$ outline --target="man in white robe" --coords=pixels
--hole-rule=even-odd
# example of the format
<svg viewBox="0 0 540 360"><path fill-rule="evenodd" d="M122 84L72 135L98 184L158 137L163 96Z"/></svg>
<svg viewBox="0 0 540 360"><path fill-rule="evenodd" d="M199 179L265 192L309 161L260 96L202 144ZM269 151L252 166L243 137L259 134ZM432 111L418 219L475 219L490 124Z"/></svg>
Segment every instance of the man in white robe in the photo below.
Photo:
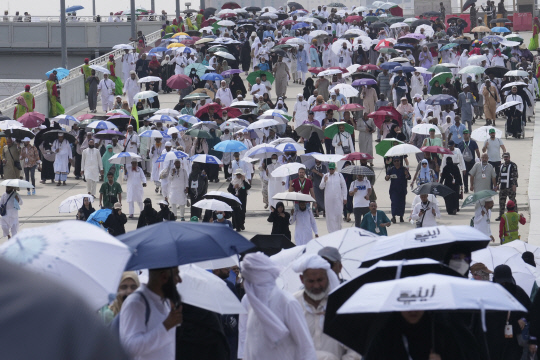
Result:
<svg viewBox="0 0 540 360"><path fill-rule="evenodd" d="M297 101L294 106L293 113L294 128L298 127L303 124L303 122L307 120L308 118L308 113L309 105L308 103L305 99L304 101L303 94L298 92L297 97Z"/></svg>
<svg viewBox="0 0 540 360"><path fill-rule="evenodd" d="M220 84L220 88L216 91L215 97L220 99L223 107L229 107L231 104L233 100L233 96L230 89L227 86L226 80L222 80Z"/></svg>
<svg viewBox="0 0 540 360"><path fill-rule="evenodd" d="M165 198L166 201L168 201L169 187L168 177L169 169L173 165L171 161L164 161L159 164L160 182L162 190L162 194ZM172 144L169 140L165 144L165 149L161 151L161 155L165 155L172 150Z"/></svg>
<svg viewBox="0 0 540 360"><path fill-rule="evenodd" d="M161 181L160 183L160 171L159 171L161 163L157 163L156 161L162 153L164 148L161 138L155 138L155 143L149 150L150 163L152 167L151 174L151 179L154 183L156 187L155 191L157 194L160 190Z"/></svg>
<svg viewBox="0 0 540 360"><path fill-rule="evenodd" d="M109 110L113 108L114 103L115 83L107 77L109 75L104 73L103 78L98 85L98 91L101 95L102 110L106 113Z"/></svg>
<svg viewBox="0 0 540 360"><path fill-rule="evenodd" d="M240 154L239 152L235 152L234 154L233 152L233 159L231 162L231 174L232 172L233 174L236 169L240 168L244 171L246 180L251 184L252 174L253 170L253 166L249 162L240 159Z"/></svg>
<svg viewBox="0 0 540 360"><path fill-rule="evenodd" d="M173 61L175 64L175 75L180 75L178 74L184 75L184 69L187 65L187 60L184 55L183 53L177 53L177 54Z"/></svg>
<svg viewBox="0 0 540 360"><path fill-rule="evenodd" d="M67 175L69 172L69 162L72 157L72 152L71 147L68 141L64 139L64 135L61 133L58 134L58 139L53 142L51 150L55 154L54 169L55 175L55 179L57 182L56 186L60 186L60 181L62 181L64 186L66 185Z"/></svg>
<svg viewBox="0 0 540 360"><path fill-rule="evenodd" d="M131 160L131 167L127 167L125 172L124 179L127 183L127 200L129 207L129 218L134 218L134 204L137 203L141 213L143 209L143 194L144 190L143 187L146 187L146 177L143 170L139 166L138 168L137 160Z"/></svg>
<svg viewBox="0 0 540 360"><path fill-rule="evenodd" d="M171 205L171 209L176 217L178 209L180 209L180 220L185 222L185 208L187 200L187 195L189 190L188 173L181 160L179 159L174 161L174 166L169 167L168 175L169 189L168 200Z"/></svg>
<svg viewBox="0 0 540 360"><path fill-rule="evenodd" d="M328 298L328 294L338 287L340 283L337 275L331 268L329 261L318 255L314 254L305 254L293 262L292 268L295 272L299 273L304 289L297 292L293 295L300 304L303 310L309 330L313 340L318 360L319 359L360 360L362 356L347 348L323 332L323 327Z"/></svg>
<svg viewBox="0 0 540 360"><path fill-rule="evenodd" d="M95 197L97 183L103 173L103 164L101 156L99 149L95 149L95 143L93 139L88 141L88 148L84 149L82 153L81 168L81 176L83 176L86 181L87 193Z"/></svg>
<svg viewBox="0 0 540 360"><path fill-rule="evenodd" d="M140 139L140 153L139 153L142 158L141 162L143 170L147 173L151 173L152 166L149 164L148 159L149 149L151 148L152 142L150 137L144 137ZM139 128L138 133L139 134L143 133L144 131L151 130L150 122L148 118L144 120L144 125Z"/></svg>
<svg viewBox="0 0 540 360"><path fill-rule="evenodd" d="M320 184L320 189L325 191L325 203L326 221L328 233L341 230L342 224L343 205L347 203L347 188L346 183L342 174L336 171L336 163L328 163L329 173L325 174Z"/></svg>
<svg viewBox="0 0 540 360"><path fill-rule="evenodd" d="M415 205L412 212L411 219L422 225L419 227L426 227L437 226L437 222L436 219L439 219L441 215L438 205L429 201L428 200L428 194L421 194L420 196L421 202Z"/></svg>
<svg viewBox="0 0 540 360"><path fill-rule="evenodd" d="M5 204L6 210L6 214L0 217L0 224L3 232L3 236L7 236L8 239L17 234L19 225L19 217L18 213L20 206L24 203L22 199L16 191L16 189L11 187L6 187L6 192L3 193L0 199L0 204Z"/></svg>
<svg viewBox="0 0 540 360"><path fill-rule="evenodd" d="M139 91L140 93L140 85L138 82L139 78L137 76L135 71L131 70L129 74L129 77L125 80L123 90L123 95L128 98L127 99L128 104L130 108L134 105L135 102L134 97Z"/></svg>
<svg viewBox="0 0 540 360"><path fill-rule="evenodd" d="M244 285L246 296L242 299L242 303L248 312L239 316L239 335L238 358L246 360L313 360L317 359L313 343L301 306L293 296L277 287L275 281L279 274L279 269L272 260L261 252L246 255L242 263L242 274L245 280Z"/></svg>
<svg viewBox="0 0 540 360"><path fill-rule="evenodd" d="M275 177L270 174L275 170L283 164L278 158L277 154L272 154L271 159L272 163L267 166L266 172L269 179L268 182L268 195L269 205L275 208L278 200L273 199L273 196L279 193L288 191L288 177Z"/></svg>
<svg viewBox="0 0 540 360"><path fill-rule="evenodd" d="M294 209L291 212L291 216L289 220L290 226L296 222L295 233L295 242L297 246L302 245L306 245L313 237L314 232L316 239L318 236L318 231L314 216L309 206L307 206L305 202L299 202L297 206L295 205Z"/></svg>
<svg viewBox="0 0 540 360"><path fill-rule="evenodd" d="M126 83L127 79L130 77L131 71L135 71L135 64L137 60L137 54L133 52L132 54L127 48L124 55L123 53L121 61L122 63L122 68L124 80L124 84ZM125 89L125 85L124 85L124 89Z"/></svg>
<svg viewBox="0 0 540 360"><path fill-rule="evenodd" d="M124 146L126 150L124 151L139 154L140 139L136 132L135 133L133 125L128 125L127 130L126 138L124 141Z"/></svg>

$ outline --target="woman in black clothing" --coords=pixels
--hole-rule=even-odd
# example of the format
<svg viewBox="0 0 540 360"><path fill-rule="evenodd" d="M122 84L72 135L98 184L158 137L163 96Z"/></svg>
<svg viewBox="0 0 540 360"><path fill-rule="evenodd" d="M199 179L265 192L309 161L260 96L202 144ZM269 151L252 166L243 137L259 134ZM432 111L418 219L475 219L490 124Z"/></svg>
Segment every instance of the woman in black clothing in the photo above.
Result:
<svg viewBox="0 0 540 360"><path fill-rule="evenodd" d="M117 236L125 234L125 229L124 225L127 223L127 219L126 215L122 213L121 204L116 202L113 209L111 213L107 218L103 225L108 231L110 235Z"/></svg>
<svg viewBox="0 0 540 360"><path fill-rule="evenodd" d="M192 170L190 175L188 179L189 189L189 193L191 204L191 215L200 218L202 213L202 209L192 206L197 202L203 199L203 196L207 193L208 187L208 178L205 171L200 169L203 164L194 162L192 166Z"/></svg>
<svg viewBox="0 0 540 360"><path fill-rule="evenodd" d="M90 202L88 197L83 198L83 206L78 210L77 217L78 220L86 221L89 217L95 210Z"/></svg>
<svg viewBox="0 0 540 360"><path fill-rule="evenodd" d="M313 95L313 92L315 88L313 79L311 78L307 78L309 79L306 79L304 88L303 89L303 96L306 101L308 100L311 95Z"/></svg>
<svg viewBox="0 0 540 360"><path fill-rule="evenodd" d="M307 154L313 152L324 153L321 141L317 132L313 131L309 139L310 140L305 141L304 145L305 147L305 153Z"/></svg>
<svg viewBox="0 0 540 360"><path fill-rule="evenodd" d="M291 239L291 233L289 229L289 225L290 213L286 212L282 201L276 203L276 208L271 207L271 212L267 220L269 222L273 223L271 235L275 235L280 234L285 235L289 239Z"/></svg>
<svg viewBox="0 0 540 360"><path fill-rule="evenodd" d="M447 213L451 215L455 215L459 208L459 194L463 185L461 173L457 165L453 163L452 157L446 157L446 165L443 170L440 177L440 183L447 186L455 192L445 197L445 201L446 205Z"/></svg>
<svg viewBox="0 0 540 360"><path fill-rule="evenodd" d="M237 91L240 90L243 97L245 98L247 93L247 91L243 82L239 75L240 74L233 74L229 85L230 90L234 97L238 96L237 95Z"/></svg>

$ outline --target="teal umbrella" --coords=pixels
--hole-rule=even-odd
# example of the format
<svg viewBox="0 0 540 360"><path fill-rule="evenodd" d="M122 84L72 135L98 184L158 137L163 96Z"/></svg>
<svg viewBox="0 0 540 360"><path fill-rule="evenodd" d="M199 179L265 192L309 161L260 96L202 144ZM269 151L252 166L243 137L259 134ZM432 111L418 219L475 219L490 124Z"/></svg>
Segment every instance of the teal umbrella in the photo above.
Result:
<svg viewBox="0 0 540 360"><path fill-rule="evenodd" d="M199 78L203 76L207 70L208 70L206 66L205 66L200 63L194 63L189 65L185 68L184 73L189 75L191 73L191 69L194 68L197 72L197 76L198 74Z"/></svg>
<svg viewBox="0 0 540 360"><path fill-rule="evenodd" d="M497 192L490 190L481 190L483 191L476 192L466 197L462 205L462 208L466 206L474 204L479 201L484 199L489 198L497 194Z"/></svg>

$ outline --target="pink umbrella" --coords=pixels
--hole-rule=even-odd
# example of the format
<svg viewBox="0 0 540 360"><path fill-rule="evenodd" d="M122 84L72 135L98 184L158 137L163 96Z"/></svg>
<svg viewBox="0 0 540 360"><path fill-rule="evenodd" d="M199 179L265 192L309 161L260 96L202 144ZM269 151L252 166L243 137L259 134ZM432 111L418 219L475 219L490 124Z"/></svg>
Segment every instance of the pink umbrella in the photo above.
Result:
<svg viewBox="0 0 540 360"><path fill-rule="evenodd" d="M357 111L365 109L364 107L360 105L355 103L350 103L352 104L348 104L342 105L339 109L339 111Z"/></svg>
<svg viewBox="0 0 540 360"><path fill-rule="evenodd" d="M318 105L312 108L313 111L322 111L333 110L335 111L339 109L336 105L330 104L321 104L323 105Z"/></svg>
<svg viewBox="0 0 540 360"><path fill-rule="evenodd" d="M171 88L172 89L183 89L188 87L192 85L192 81L190 77L185 75L179 74L178 75L174 75L170 77L167 81L167 86Z"/></svg>
<svg viewBox="0 0 540 360"><path fill-rule="evenodd" d="M30 129L33 128L39 127L45 120L45 116L43 114L36 112L28 112L30 113L26 113L19 118L18 121L26 127Z"/></svg>
<svg viewBox="0 0 540 360"><path fill-rule="evenodd" d="M90 119L94 118L95 115L91 114L84 114L79 116L76 118L80 121L87 120L85 119Z"/></svg>

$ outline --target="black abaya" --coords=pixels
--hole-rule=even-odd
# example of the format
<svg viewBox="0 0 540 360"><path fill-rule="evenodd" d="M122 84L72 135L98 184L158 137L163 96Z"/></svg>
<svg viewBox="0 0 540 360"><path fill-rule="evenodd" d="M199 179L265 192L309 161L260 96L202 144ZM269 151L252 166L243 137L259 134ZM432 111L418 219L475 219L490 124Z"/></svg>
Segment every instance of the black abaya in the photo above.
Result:
<svg viewBox="0 0 540 360"><path fill-rule="evenodd" d="M455 192L445 197L446 209L448 214L454 214L459 208L459 197L460 189L463 184L461 174L458 166L453 163L452 158L448 157L447 159L447 163L442 172L440 178L440 183L447 186Z"/></svg>

